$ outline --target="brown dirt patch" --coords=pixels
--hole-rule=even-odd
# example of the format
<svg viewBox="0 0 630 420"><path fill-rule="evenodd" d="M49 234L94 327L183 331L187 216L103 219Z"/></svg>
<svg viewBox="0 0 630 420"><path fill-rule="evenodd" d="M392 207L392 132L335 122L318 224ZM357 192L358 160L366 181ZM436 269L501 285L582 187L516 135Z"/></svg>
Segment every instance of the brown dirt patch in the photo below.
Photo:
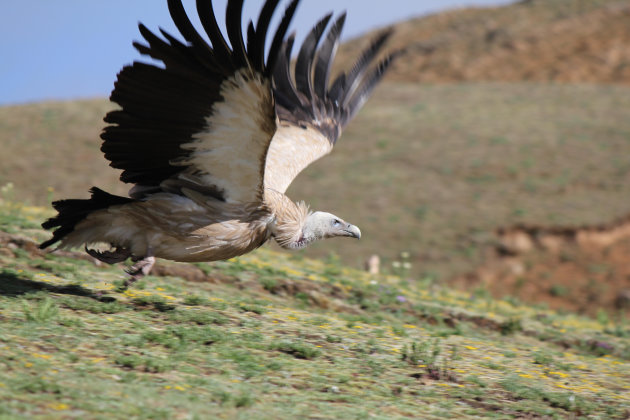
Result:
<svg viewBox="0 0 630 420"><path fill-rule="evenodd" d="M611 313L630 312L630 216L607 225L559 228L523 225L500 229L496 232L497 245L488 251L486 262L473 272L458 277L452 280L453 285L471 289L482 285L490 290L496 296L512 295L531 303L547 303L554 309L565 309L595 315L601 308Z"/></svg>

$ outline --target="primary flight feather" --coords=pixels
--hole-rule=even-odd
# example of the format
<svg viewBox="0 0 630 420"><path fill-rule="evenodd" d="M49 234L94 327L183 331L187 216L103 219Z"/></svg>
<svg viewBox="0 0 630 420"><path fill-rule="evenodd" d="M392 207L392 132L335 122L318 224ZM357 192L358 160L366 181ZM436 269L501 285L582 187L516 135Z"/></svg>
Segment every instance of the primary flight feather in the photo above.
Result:
<svg viewBox="0 0 630 420"><path fill-rule="evenodd" d="M110 99L121 108L107 114L101 149L113 168L122 169L121 181L133 184L128 197L114 196L93 186L90 199L68 199L52 203L58 214L43 224L44 229L56 228L51 239L39 245L42 249L58 242L61 249L84 245L89 255L111 264L132 258L130 282L148 274L156 257L184 262L224 260L249 252L273 237L282 248L300 249L319 239L341 236L360 238L360 229L327 212L310 212L305 204L292 202L284 193L295 177L311 163L330 152L343 128L363 104L388 67L393 55L373 64L391 32L380 34L351 68L330 82L331 67L345 20L345 13L333 22L322 42L331 14L320 20L303 41L293 67L291 58L295 35L286 35L299 1L290 1L265 53L270 22L280 0L266 0L256 23L248 22L245 39L241 22L243 0L229 0L226 12L227 40L219 28L211 0L197 0L197 10L210 44L199 34L187 16L181 0L167 0L170 13L183 41L160 29L161 38L139 24L145 43L133 43L138 51L164 64L160 66L137 61L121 70ZM99 243L109 244L113 250L99 252L91 247Z"/></svg>

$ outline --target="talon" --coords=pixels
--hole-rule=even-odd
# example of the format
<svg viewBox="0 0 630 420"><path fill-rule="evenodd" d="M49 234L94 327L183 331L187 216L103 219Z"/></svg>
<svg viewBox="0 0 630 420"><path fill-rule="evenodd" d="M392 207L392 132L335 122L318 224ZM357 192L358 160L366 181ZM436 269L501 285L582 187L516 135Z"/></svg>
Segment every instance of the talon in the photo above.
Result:
<svg viewBox="0 0 630 420"><path fill-rule="evenodd" d="M145 276L149 274L152 268L155 263L155 257L151 256L142 258L138 258L132 259L137 262L129 268L130 269L125 270L130 277L125 280L125 286L128 286L141 279Z"/></svg>

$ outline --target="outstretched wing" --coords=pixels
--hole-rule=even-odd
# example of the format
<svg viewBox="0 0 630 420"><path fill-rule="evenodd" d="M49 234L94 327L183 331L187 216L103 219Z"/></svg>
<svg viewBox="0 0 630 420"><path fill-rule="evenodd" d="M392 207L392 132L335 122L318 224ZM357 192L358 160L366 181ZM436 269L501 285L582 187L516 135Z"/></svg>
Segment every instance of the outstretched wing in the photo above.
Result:
<svg viewBox="0 0 630 420"><path fill-rule="evenodd" d="M280 122L268 151L265 173L265 187L284 192L299 173L310 164L331 151L343 128L364 104L392 61L398 53L388 56L373 66L375 60L392 31L387 30L378 35L363 52L350 70L341 73L329 87L330 74L345 19L345 12L331 26L323 43L317 48L332 15L326 16L318 22L303 42L295 62L294 79L291 70L291 53L294 41L293 34L284 43L273 74L276 109Z"/></svg>
<svg viewBox="0 0 630 420"><path fill-rule="evenodd" d="M229 0L226 13L227 41L219 28L211 0L197 0L197 12L211 44L207 43L192 25L180 0L169 0L168 5L171 16L185 42L180 41L160 28L162 39L140 24L139 29L147 44L133 43L140 53L161 61L162 66L138 62L123 68L119 74L110 99L122 108L111 112L104 118L108 125L101 136L104 141L101 148L112 167L122 169L121 181L135 184L129 195L139 199L151 193L165 191L180 193L185 187L228 202L258 202L262 199L265 159L270 142L276 130L276 116L271 85L272 73L298 2L294 0L290 3L274 35L268 56L265 61L265 43L271 18L280 0L266 0L255 27L251 20L247 28L247 44L244 39L241 17L244 0Z"/></svg>

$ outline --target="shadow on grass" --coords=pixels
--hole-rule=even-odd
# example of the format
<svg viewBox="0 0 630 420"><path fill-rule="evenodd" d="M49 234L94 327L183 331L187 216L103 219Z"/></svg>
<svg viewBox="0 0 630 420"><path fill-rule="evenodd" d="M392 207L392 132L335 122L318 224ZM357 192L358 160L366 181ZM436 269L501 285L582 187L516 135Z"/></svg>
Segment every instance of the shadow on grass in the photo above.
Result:
<svg viewBox="0 0 630 420"><path fill-rule="evenodd" d="M60 286L32 280L24 278L12 272L0 270L0 296L5 296L14 297L36 292L41 291L92 298L101 302L112 302L117 300L110 296L103 296L99 293L90 290L78 285L66 285Z"/></svg>

